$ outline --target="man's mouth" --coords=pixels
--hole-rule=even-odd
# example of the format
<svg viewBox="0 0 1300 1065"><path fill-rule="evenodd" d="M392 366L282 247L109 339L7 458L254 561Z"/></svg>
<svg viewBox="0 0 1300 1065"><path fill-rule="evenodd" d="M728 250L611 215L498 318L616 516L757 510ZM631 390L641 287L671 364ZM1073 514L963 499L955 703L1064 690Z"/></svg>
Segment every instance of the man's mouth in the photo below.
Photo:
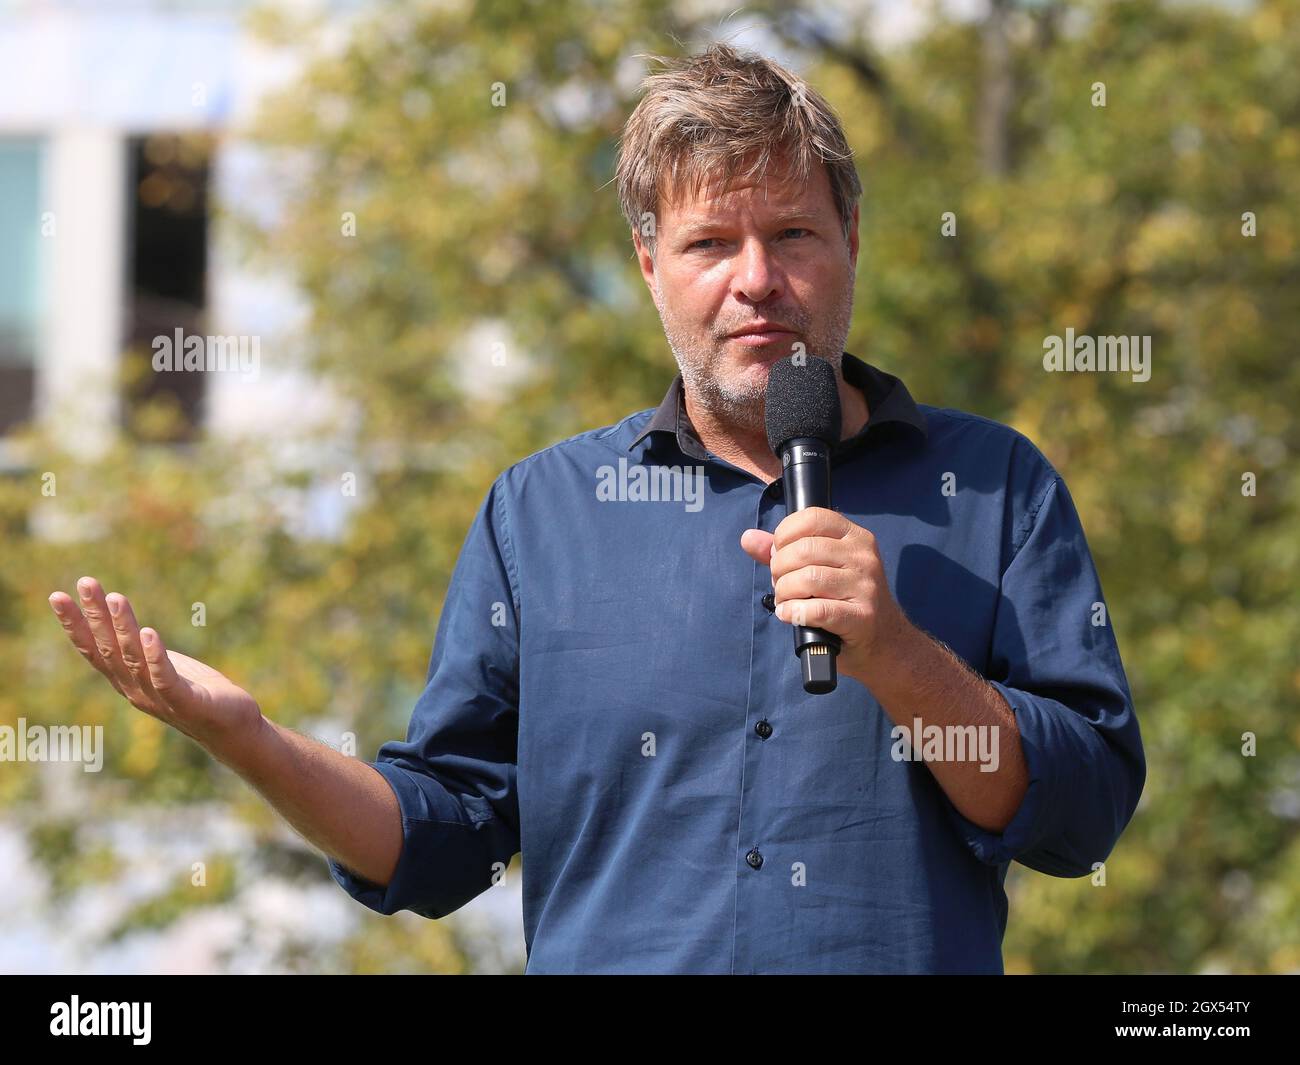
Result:
<svg viewBox="0 0 1300 1065"><path fill-rule="evenodd" d="M793 331L776 324L764 322L750 327L746 327L729 335L727 339L735 341L745 346L759 346L787 340L796 335Z"/></svg>
<svg viewBox="0 0 1300 1065"><path fill-rule="evenodd" d="M744 334L728 338L745 346L760 346L779 342L790 338L795 334L784 331L766 331L758 333Z"/></svg>

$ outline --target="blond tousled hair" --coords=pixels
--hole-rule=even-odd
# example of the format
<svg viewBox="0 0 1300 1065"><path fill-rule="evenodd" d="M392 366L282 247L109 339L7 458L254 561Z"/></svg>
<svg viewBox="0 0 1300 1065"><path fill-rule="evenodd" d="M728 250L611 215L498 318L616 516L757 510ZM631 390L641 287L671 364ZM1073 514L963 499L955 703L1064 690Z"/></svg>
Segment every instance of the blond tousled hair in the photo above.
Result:
<svg viewBox="0 0 1300 1065"><path fill-rule="evenodd" d="M814 163L825 164L833 199L848 242L853 209L863 190L841 123L825 99L800 78L773 60L719 43L698 54L677 60L656 56L645 57L667 68L646 76L641 85L644 94L625 125L619 143L616 179L621 210L653 257L661 197L674 203L684 191L694 197L705 189L721 189L733 180L762 181L774 161L781 174L803 184L810 180Z"/></svg>

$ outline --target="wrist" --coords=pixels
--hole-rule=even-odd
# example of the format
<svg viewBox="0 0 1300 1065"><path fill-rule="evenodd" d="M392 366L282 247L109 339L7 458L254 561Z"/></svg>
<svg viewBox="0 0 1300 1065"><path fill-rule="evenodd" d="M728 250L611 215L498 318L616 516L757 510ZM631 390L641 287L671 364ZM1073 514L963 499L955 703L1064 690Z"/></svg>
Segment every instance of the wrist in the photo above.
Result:
<svg viewBox="0 0 1300 1065"><path fill-rule="evenodd" d="M247 776L254 772L264 754L276 740L276 726L257 709L256 714L207 736L200 740L200 744L215 758L242 776Z"/></svg>
<svg viewBox="0 0 1300 1065"><path fill-rule="evenodd" d="M919 653L919 641L924 639L923 632L912 625L900 608L889 623L879 629L874 640L864 653L861 667L855 671L843 670L872 690L878 700L883 700L891 685L904 681Z"/></svg>

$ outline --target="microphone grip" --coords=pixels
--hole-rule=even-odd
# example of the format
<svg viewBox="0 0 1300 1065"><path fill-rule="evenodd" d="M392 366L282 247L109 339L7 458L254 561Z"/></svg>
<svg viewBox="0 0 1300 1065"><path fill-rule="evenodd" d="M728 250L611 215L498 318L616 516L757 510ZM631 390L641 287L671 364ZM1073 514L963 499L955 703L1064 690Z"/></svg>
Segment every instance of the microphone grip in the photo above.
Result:
<svg viewBox="0 0 1300 1065"><path fill-rule="evenodd" d="M783 490L789 513L815 506L831 509L830 447L823 441L813 438L794 438L781 446ZM794 630L794 648L801 665L804 690L811 694L824 694L835 690L837 683L836 658L843 644L837 635L818 628L795 625Z"/></svg>

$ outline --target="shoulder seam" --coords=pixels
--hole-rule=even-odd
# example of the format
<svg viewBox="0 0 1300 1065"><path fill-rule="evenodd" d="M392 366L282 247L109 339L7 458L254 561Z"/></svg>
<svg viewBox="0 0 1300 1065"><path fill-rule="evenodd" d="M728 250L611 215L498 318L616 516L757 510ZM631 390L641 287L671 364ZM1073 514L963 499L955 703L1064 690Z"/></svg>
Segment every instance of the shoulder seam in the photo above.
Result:
<svg viewBox="0 0 1300 1065"><path fill-rule="evenodd" d="M1017 540L1013 539L1013 548L1008 567L1014 562L1024 544L1028 539L1037 523L1038 516L1046 503L1049 495L1054 491L1061 479L1058 473L1053 473L1035 505L1022 520L1021 525L1024 530L1024 535Z"/></svg>
<svg viewBox="0 0 1300 1065"><path fill-rule="evenodd" d="M1020 440L1024 441L1045 465L1055 472L1050 462L1034 442L1025 434L1013 426L982 415L953 408L940 408L927 405L918 405L923 412L947 415L954 418L982 423L1008 432Z"/></svg>
<svg viewBox="0 0 1300 1065"><path fill-rule="evenodd" d="M502 554L505 564L514 606L517 617L521 607L519 591L519 580L515 553L505 501L504 472L498 476L493 486L493 508L496 514L501 537Z"/></svg>

